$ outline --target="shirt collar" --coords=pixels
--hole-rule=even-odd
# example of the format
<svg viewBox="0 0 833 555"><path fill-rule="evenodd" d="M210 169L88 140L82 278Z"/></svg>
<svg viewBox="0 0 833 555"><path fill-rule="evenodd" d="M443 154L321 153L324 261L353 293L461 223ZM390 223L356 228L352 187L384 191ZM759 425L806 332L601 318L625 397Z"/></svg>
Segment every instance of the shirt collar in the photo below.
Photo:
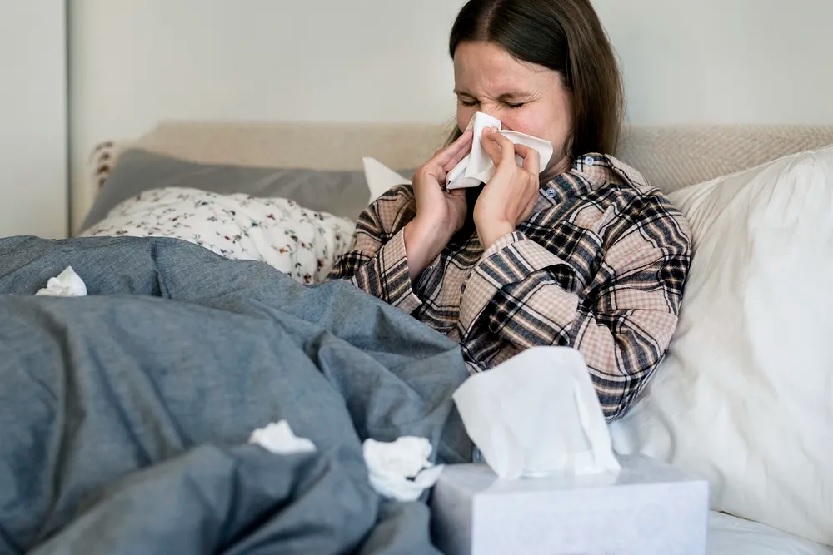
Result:
<svg viewBox="0 0 833 555"><path fill-rule="evenodd" d="M572 159L569 169L548 179L542 180L541 187L544 191L553 187L587 190L592 190L606 183L620 183L627 184L642 188L648 186L647 181L640 172L613 156L597 153L588 153Z"/></svg>

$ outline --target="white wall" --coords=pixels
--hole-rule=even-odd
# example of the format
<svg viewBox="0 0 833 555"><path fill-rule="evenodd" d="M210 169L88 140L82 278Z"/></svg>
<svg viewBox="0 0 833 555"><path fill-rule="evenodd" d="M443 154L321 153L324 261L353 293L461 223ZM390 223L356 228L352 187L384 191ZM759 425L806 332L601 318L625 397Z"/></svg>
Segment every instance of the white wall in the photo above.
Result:
<svg viewBox="0 0 833 555"><path fill-rule="evenodd" d="M73 0L71 16L71 70L72 150L75 184L83 178L85 158L96 141L134 137L163 119L201 119L395 121L445 121L453 114L452 68L446 53L447 33L462 0L244 0ZM593 0L621 57L626 76L629 122L639 124L700 122L833 123L833 33L828 32L833 16L833 0ZM89 206L91 191L79 187L73 200L76 223Z"/></svg>
<svg viewBox="0 0 833 555"><path fill-rule="evenodd" d="M163 119L242 119L246 120L441 121L453 115L452 66L446 52L447 34L462 0L304 0L73 0L71 19L71 49L74 181L83 180L84 160L98 140L135 137ZM75 223L86 211L91 199L90 190L77 188L74 200Z"/></svg>
<svg viewBox="0 0 833 555"><path fill-rule="evenodd" d="M0 237L22 234L29 234L52 238L61 238L67 235L67 204L66 53L64 3L58 0L4 0L0 9L0 67L3 71L0 86Z"/></svg>
<svg viewBox="0 0 833 555"><path fill-rule="evenodd" d="M629 120L634 123L660 124L673 123L833 123L833 0L593 0L620 57L625 75Z"/></svg>

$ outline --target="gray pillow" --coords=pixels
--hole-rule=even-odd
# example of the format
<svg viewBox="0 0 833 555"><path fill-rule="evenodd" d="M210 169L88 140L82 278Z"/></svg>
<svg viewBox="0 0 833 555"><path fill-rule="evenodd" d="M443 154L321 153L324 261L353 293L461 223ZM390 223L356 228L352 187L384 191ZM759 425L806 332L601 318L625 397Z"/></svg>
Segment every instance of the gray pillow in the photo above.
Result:
<svg viewBox="0 0 833 555"><path fill-rule="evenodd" d="M329 212L334 215L355 220L366 207L370 194L363 171L316 170L299 168L266 168L226 165L201 164L137 149L128 149L120 154L113 169L99 193L82 226L84 230L104 219L110 210L123 201L144 191L166 187L188 187L222 194L243 193L258 197L280 197L292 200L309 210ZM414 172L406 172L402 175L409 175Z"/></svg>

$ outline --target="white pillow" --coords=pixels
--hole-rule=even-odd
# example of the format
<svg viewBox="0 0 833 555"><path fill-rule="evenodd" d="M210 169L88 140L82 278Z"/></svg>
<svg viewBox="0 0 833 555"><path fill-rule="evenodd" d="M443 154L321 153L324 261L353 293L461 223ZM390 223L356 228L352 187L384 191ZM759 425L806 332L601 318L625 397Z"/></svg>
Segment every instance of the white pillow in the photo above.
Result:
<svg viewBox="0 0 833 555"><path fill-rule="evenodd" d="M373 202L380 196L392 188L398 185L411 184L411 180L407 179L374 158L368 157L363 157L362 162L367 184L370 191L370 198L369 203Z"/></svg>
<svg viewBox="0 0 833 555"><path fill-rule="evenodd" d="M176 238L197 244L230 259L262 261L306 284L325 282L335 262L351 245L355 224L348 219L306 209L294 202L283 198L261 198L239 193L227 195L185 187L168 187L146 191L120 203L101 221L83 232L83 236L150 236Z"/></svg>
<svg viewBox="0 0 833 555"><path fill-rule="evenodd" d="M638 452L664 460L710 479L713 508L769 525L818 542L833 545L833 147L818 150L789 156L753 169L700 184L672 193L669 198L687 215L693 230L694 256L683 299L678 330L648 392L623 420L610 425L616 451L624 453Z"/></svg>

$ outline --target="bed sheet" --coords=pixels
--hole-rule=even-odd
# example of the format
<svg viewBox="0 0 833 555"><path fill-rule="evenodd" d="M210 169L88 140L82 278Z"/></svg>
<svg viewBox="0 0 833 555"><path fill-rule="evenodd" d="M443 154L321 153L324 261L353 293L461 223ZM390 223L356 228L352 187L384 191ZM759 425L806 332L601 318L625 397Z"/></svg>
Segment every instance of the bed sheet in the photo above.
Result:
<svg viewBox="0 0 833 555"><path fill-rule="evenodd" d="M719 512L711 512L709 520L708 555L833 555L833 548L821 545L795 536L760 523L750 521Z"/></svg>

